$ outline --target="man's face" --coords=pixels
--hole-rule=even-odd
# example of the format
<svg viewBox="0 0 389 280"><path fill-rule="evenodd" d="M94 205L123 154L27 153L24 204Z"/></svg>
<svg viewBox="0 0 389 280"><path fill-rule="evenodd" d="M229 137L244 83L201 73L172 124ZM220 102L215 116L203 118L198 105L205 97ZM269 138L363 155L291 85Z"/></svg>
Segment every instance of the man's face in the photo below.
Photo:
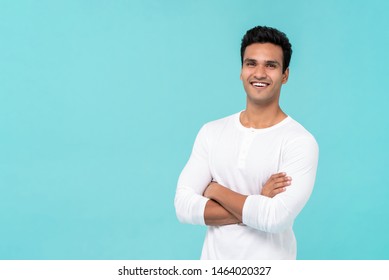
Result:
<svg viewBox="0 0 389 280"><path fill-rule="evenodd" d="M278 104L281 86L287 82L289 73L289 69L286 69L284 73L282 73L283 53L281 47L270 43L255 43L246 47L243 59L243 64L240 77L247 95L247 102L256 105L268 105L276 103Z"/></svg>

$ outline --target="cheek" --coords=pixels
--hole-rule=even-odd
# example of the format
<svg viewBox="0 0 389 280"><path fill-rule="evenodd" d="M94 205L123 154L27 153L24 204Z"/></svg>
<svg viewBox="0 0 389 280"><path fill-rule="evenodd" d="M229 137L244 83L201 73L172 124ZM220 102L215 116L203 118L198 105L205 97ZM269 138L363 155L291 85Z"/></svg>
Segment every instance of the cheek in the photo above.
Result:
<svg viewBox="0 0 389 280"><path fill-rule="evenodd" d="M240 78L242 81L247 80L248 77L250 76L250 72L248 71L244 71L243 69L240 74Z"/></svg>
<svg viewBox="0 0 389 280"><path fill-rule="evenodd" d="M284 82L285 77L284 75L276 74L271 76L269 75L273 81L279 84L283 84Z"/></svg>

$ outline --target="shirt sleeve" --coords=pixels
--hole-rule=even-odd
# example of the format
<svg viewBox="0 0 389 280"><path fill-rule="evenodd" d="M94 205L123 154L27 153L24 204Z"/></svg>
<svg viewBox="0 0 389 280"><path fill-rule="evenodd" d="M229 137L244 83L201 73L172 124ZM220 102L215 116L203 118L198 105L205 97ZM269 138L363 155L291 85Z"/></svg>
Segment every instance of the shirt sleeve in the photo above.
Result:
<svg viewBox="0 0 389 280"><path fill-rule="evenodd" d="M318 162L318 157L319 151L317 143L310 134L309 136L296 139L287 144L283 154L283 159L281 163L279 172L286 172L288 176L292 176L292 184L287 187L286 191L271 198L260 195L252 195L248 196L243 207L242 219L244 224L259 230L272 233L279 233L292 226L295 218L303 208L308 200L312 192L315 180Z"/></svg>
<svg viewBox="0 0 389 280"><path fill-rule="evenodd" d="M205 225L204 214L205 206L208 200L202 195L205 189L211 181L212 178L209 165L208 142L206 128L204 125L199 132L196 138L190 158L179 176L174 203L178 220L183 223Z"/></svg>

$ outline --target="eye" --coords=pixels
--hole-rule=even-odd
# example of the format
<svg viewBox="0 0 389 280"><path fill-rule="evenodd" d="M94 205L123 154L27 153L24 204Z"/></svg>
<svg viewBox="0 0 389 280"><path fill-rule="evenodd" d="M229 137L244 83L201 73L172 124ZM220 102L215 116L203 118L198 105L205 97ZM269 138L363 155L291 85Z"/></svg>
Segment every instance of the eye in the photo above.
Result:
<svg viewBox="0 0 389 280"><path fill-rule="evenodd" d="M246 66L251 67L257 66L255 65L257 64L253 61L248 61L247 63L246 61Z"/></svg>
<svg viewBox="0 0 389 280"><path fill-rule="evenodd" d="M274 63L270 63L266 64L266 67L272 69L276 69L277 67L278 66Z"/></svg>

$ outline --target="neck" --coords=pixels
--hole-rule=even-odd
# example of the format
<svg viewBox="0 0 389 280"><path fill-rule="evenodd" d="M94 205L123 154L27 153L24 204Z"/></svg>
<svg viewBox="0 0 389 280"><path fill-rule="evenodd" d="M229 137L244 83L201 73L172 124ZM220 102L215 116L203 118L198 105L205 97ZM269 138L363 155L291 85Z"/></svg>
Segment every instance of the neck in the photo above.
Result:
<svg viewBox="0 0 389 280"><path fill-rule="evenodd" d="M240 116L240 120L243 126L251 128L267 128L272 126L284 120L287 116L281 109L277 103L277 107L269 107L261 108L253 106L247 106L245 111L242 112Z"/></svg>

